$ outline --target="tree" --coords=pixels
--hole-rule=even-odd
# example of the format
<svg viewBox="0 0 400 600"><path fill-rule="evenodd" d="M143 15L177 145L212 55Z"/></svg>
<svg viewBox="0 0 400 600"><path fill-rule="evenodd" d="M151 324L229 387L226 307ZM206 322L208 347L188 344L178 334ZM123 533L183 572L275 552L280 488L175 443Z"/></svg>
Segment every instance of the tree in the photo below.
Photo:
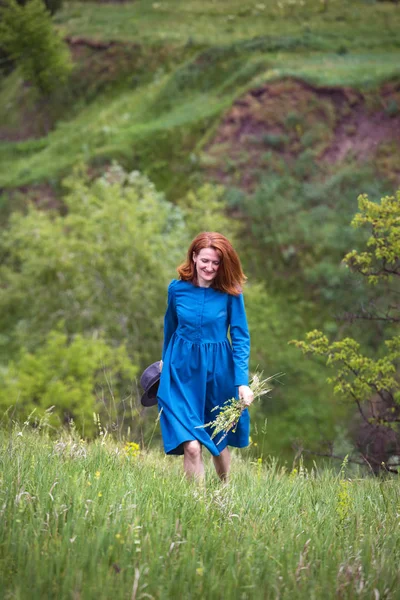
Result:
<svg viewBox="0 0 400 600"><path fill-rule="evenodd" d="M346 400L356 404L361 420L361 425L355 437L356 448L362 460L378 473L381 469L394 470L400 465L400 390L398 372L400 357L400 334L384 341L385 350L378 348L378 357L372 358L362 351L359 343L351 338L330 342L322 332L315 330L307 334L306 341L291 341L305 353L326 358L326 364L335 368L335 375L328 380L334 385L334 391ZM359 313L349 315L351 319L379 320L392 326L400 323L400 303L398 299L400 276L400 190L395 197L384 197L379 204L370 201L366 195L359 196L359 210L352 222L353 227L367 227L371 234L363 252L352 250L344 257L344 263L355 273L365 278L369 284L376 287L377 299ZM385 294L379 289L380 284L384 284ZM382 306L383 298L386 306Z"/></svg>
<svg viewBox="0 0 400 600"><path fill-rule="evenodd" d="M26 214L16 212L11 215L9 228L0 235L0 255L2 259L0 270L0 329L7 334L3 338L3 359L18 352L22 346L31 351L40 346L47 334L62 320L66 334L103 335L106 342L115 348L125 342L133 363L143 365L156 359L161 352L162 336L162 321L165 308L167 286L174 273L175 267L182 259L188 241L183 216L180 210L167 202L148 179L137 172L128 174L116 166L107 175L90 182L77 172L64 181L68 193L64 198L66 215L40 210L32 204Z"/></svg>
<svg viewBox="0 0 400 600"><path fill-rule="evenodd" d="M40 95L44 97L50 94L67 80L72 68L71 62L67 47L53 28L50 14L42 0L29 0L23 7L14 0L4 0L0 6L0 37L2 47L21 70L23 77L37 89Z"/></svg>
<svg viewBox="0 0 400 600"><path fill-rule="evenodd" d="M114 348L124 343L133 363L144 366L160 357L167 285L176 274L176 268L183 260L193 234L212 225L228 235L222 203L218 201L219 191L208 185L189 195L191 211L169 203L147 178L138 172L127 173L115 164L104 176L91 181L77 171L64 181L67 192L64 198L66 215L39 209L32 204L26 213L15 212L11 215L8 229L0 232L0 331L0 362L16 355L21 347L31 351L40 346L46 335L62 320L66 334L104 335L104 340Z"/></svg>

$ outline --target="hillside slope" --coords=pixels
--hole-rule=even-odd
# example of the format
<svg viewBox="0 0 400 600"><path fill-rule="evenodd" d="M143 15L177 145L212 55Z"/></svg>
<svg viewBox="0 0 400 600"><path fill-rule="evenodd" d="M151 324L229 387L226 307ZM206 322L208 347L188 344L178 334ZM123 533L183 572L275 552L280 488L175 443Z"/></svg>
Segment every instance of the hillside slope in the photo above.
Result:
<svg viewBox="0 0 400 600"><path fill-rule="evenodd" d="M193 150L202 145L203 136L229 106L248 89L282 78L293 77L321 86L377 87L385 80L400 77L398 28L400 24L399 10L391 4L369 4L359 1L350 4L339 1L328 3L326 12L321 12L320 3L309 0L302 5L240 2L186 2L150 3L141 1L125 5L70 4L56 18L60 31L69 42L76 67L70 86L51 102L36 104L30 96L30 91L14 76L2 82L0 92L0 117L4 125L0 127L0 188L8 189L42 181L56 182L77 162L105 163L113 158L122 159L127 167L144 169L164 187L170 188L176 184L178 164L186 163ZM193 171L193 165L184 164L184 178ZM50 126L53 130L46 137L39 134ZM391 106L394 113L398 107L397 101ZM168 150L163 142L168 137Z"/></svg>

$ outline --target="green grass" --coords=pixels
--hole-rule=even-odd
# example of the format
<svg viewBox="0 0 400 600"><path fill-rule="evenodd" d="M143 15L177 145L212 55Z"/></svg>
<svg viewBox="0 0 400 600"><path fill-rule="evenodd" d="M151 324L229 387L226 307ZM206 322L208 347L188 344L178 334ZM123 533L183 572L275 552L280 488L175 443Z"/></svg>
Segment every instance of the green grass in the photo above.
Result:
<svg viewBox="0 0 400 600"><path fill-rule="evenodd" d="M137 166L154 168L157 158L162 159L160 138L168 138L167 156L171 157L171 138L175 135L178 139L174 143L180 146L179 132L185 129L188 133L199 123L218 112L218 100L206 102L202 96L197 97L195 101L191 100L160 117L146 118L149 99L157 92L158 86L154 85L145 90L123 93L108 102L96 102L86 109L82 110L78 117L67 123L60 124L55 130L48 135L42 149L33 148L25 142L19 143L5 143L0 145L0 152L2 167L0 177L0 186L13 187L39 181L56 179L65 173L75 164L81 162L89 163L96 160L106 162L118 157L124 163L124 158ZM144 164L140 164L142 155L150 154ZM155 152L146 148L147 143L156 147Z"/></svg>
<svg viewBox="0 0 400 600"><path fill-rule="evenodd" d="M245 0L204 1L190 0L183 2L176 0L153 2L149 0L136 0L135 2L116 6L112 4L68 3L55 19L64 34L130 41L145 43L171 42L185 44L214 45L217 39L221 45L260 36L279 36L296 37L307 36L311 39L320 40L326 45L348 44L352 47L398 47L397 33L400 17L396 6L355 0L350 3L343 0L330 1L327 12L321 11L321 2L317 0L307 0L303 8L298 3L291 9L278 7L288 3L271 0L260 2Z"/></svg>
<svg viewBox="0 0 400 600"><path fill-rule="evenodd" d="M53 110L62 116L48 136L17 142L0 142L0 211L5 221L13 210L23 207L33 185L43 183L60 194L60 181L79 162L90 166L93 175L116 158L127 170L140 169L172 200L182 200L186 192L210 176L210 161L216 160L207 150L225 113L236 99L253 87L292 76L319 86L347 86L371 93L370 99L381 99L374 91L383 81L400 78L399 44L400 12L397 5L387 2L330 0L327 11L322 13L320 0L306 0L305 7L290 8L286 0L276 1L241 0L185 0L137 0L131 3L106 4L69 3L54 17L62 35L121 41L120 45L96 52L85 49L64 98ZM290 311L281 309L273 315L266 314L263 335L270 340L271 329L280 331L276 324L285 321L292 332L284 337L275 333L274 345L281 348L300 326L303 331L325 324L336 334L333 305L319 300L320 284L306 285L294 258L282 256L281 245L274 244L275 253L268 253L253 229L266 222L265 216L243 218L243 207L237 199L229 207L242 224L242 254L248 278L267 282L272 297L290 301ZM370 190L371 181L377 180L377 190L386 185L382 173L386 170L390 177L396 170L396 153L389 144L381 150L370 178L356 164L354 168L360 175L356 185L340 188L341 166L321 167L308 150L328 142L335 128L334 118L323 118L322 129L317 127L319 114L315 121L300 139L294 154L302 153L291 173L286 172L285 158L278 153L286 149L286 129L281 138L264 138L265 153L258 144L259 164L234 138L220 147L221 165L240 178L255 169L254 181L266 177L280 179L283 188L293 177L310 183L323 194L326 180L339 176L334 188L355 204L358 193ZM260 338L261 363L284 362L288 374L287 387L276 404L265 409L273 429L268 438L268 450L290 452L291 440L297 437L298 423L305 423L302 432L306 441L327 437L325 424L331 424L336 408L324 410L330 399L321 371L310 375L310 366L300 369L290 353L278 352ZM23 90L17 72L0 83L0 120L17 132L32 115L34 104L28 85ZM322 264L315 240L304 254L306 269ZM292 224L289 193L284 200L288 222ZM294 111L299 113L304 97L294 95ZM280 106L277 101L270 130L274 133ZM231 148L241 151L237 163L230 159ZM39 124L45 114L39 105L36 117ZM244 463L238 476L255 467ZM299 206L305 198L292 196ZM258 567L261 577L267 578L262 566ZM257 320L265 313L260 305ZM329 286L334 280L327 271ZM251 583L252 572L245 577Z"/></svg>
<svg viewBox="0 0 400 600"><path fill-rule="evenodd" d="M293 76L317 85L348 86L355 88L365 88L377 86L384 81L400 76L399 58L400 53L379 52L375 53L369 52L353 52L345 55L318 52L299 57L288 55L278 55L272 72L267 73L268 77L277 79L287 76Z"/></svg>
<svg viewBox="0 0 400 600"><path fill-rule="evenodd" d="M12 433L0 432L1 473L0 488L1 523L0 534L0 576L4 598L57 599L193 598L288 599L353 598L397 598L400 581L399 570L398 518L400 485L395 479L379 480L325 470L295 470L290 473L272 462L235 454L231 482L226 486L220 486L207 459L207 482L205 490L182 478L181 458L164 457L155 451L130 457L124 452L122 443L100 439L90 445L66 434L53 438L25 427Z"/></svg>

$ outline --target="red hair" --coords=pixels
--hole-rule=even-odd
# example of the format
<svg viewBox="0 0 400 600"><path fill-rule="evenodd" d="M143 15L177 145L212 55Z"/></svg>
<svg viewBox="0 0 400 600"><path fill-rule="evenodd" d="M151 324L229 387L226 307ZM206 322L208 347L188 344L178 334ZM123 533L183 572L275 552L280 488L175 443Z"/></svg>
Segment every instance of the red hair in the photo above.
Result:
<svg viewBox="0 0 400 600"><path fill-rule="evenodd" d="M218 254L220 258L220 263L217 274L212 285L213 288L229 294L237 296L241 293L243 285L247 279L243 272L238 254L236 252L227 238L218 232L202 232L192 242L188 250L186 260L177 269L181 280L191 282L197 285L197 274L193 258L193 254L197 255L203 248L213 248Z"/></svg>

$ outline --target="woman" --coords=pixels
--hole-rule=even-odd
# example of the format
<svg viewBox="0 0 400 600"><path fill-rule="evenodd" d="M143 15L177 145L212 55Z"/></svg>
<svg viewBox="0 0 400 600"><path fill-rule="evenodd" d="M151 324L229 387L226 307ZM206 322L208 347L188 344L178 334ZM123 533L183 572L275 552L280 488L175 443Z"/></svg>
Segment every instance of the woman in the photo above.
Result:
<svg viewBox="0 0 400 600"><path fill-rule="evenodd" d="M164 321L164 341L161 365L162 370L158 394L161 430L166 454L184 454L184 470L188 477L204 478L202 445L212 453L217 474L223 481L227 478L230 467L230 455L228 446L243 447L249 444L249 415L246 407L237 425L224 439L222 433L211 440L211 429L202 427L217 417L216 406L220 406L228 399L239 396L247 407L253 400L253 394L248 385L248 367L250 340L241 288L246 278L242 270L239 258L228 239L216 232L200 233L190 245L186 260L178 269L180 280L173 280L168 287L168 305ZM227 337L228 329L231 341Z"/></svg>

